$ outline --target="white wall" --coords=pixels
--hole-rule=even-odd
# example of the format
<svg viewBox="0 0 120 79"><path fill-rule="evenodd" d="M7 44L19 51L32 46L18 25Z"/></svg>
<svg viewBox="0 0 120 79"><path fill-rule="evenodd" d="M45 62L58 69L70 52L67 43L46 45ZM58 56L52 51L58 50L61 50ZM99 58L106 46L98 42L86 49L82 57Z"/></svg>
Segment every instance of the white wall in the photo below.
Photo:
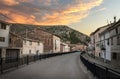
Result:
<svg viewBox="0 0 120 79"><path fill-rule="evenodd" d="M100 39L101 41L99 34L104 31L107 27L101 27L103 28L99 28L101 29L95 33L95 56L99 56L100 51L101 53L100 42L101 44Z"/></svg>
<svg viewBox="0 0 120 79"><path fill-rule="evenodd" d="M44 53L43 49L44 51L44 46L42 42L40 42L38 47L38 45L36 45L36 50L39 50L39 54L43 54Z"/></svg>
<svg viewBox="0 0 120 79"><path fill-rule="evenodd" d="M53 51L54 53L59 52L60 52L60 38L56 36L53 36Z"/></svg>
<svg viewBox="0 0 120 79"><path fill-rule="evenodd" d="M106 40L105 41L105 45L106 49L105 54L106 52L106 58L107 60L111 60L111 46L110 41L109 37L110 39L110 33L108 31L105 35L105 39L107 39L109 40ZM108 41L109 41L109 45L108 42Z"/></svg>
<svg viewBox="0 0 120 79"><path fill-rule="evenodd" d="M106 50L102 51L104 50L101 50L101 57L108 60L111 60L111 48L110 41L109 37L110 39L110 34L111 33L107 32L101 35L101 44L103 44ZM109 44L108 43L109 40Z"/></svg>
<svg viewBox="0 0 120 79"><path fill-rule="evenodd" d="M5 42L0 42L0 47L8 47L9 37L9 35L10 25L7 25L5 31L4 29L0 29L0 37L5 37ZM0 25L1 27L1 23Z"/></svg>
<svg viewBox="0 0 120 79"><path fill-rule="evenodd" d="M43 52L43 43L39 42L39 44L38 46L38 42L32 42L31 46L30 43L30 41L26 41L26 44L24 39L23 44L23 55L29 54L37 54L37 50L38 52L38 54L42 54ZM31 53L30 52L31 49Z"/></svg>
<svg viewBox="0 0 120 79"><path fill-rule="evenodd" d="M64 52L69 52L70 50L70 46L69 48L68 44L66 44L64 50L65 48Z"/></svg>

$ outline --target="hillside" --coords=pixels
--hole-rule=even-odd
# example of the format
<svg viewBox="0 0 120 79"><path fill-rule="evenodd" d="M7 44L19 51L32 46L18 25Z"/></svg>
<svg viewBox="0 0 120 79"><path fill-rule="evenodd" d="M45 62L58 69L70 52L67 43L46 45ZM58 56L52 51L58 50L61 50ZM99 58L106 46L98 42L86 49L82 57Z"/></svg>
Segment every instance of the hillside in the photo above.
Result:
<svg viewBox="0 0 120 79"><path fill-rule="evenodd" d="M59 25L49 26L35 25L21 24L12 24L11 29L11 31L17 33L17 34L21 33L25 33L26 29L28 30L32 30L36 28L39 28L54 34L59 36L60 38L61 36L61 40L65 42L68 41L69 41L73 44L77 44L78 43L83 44L87 44L88 40L89 42L89 37L88 36L77 31L68 27L69 26Z"/></svg>
<svg viewBox="0 0 120 79"><path fill-rule="evenodd" d="M80 43L84 44L88 44L87 43L90 39L88 36L80 32L68 27L69 26L63 26L57 25L59 26L45 26L47 27L41 26L40 28L48 31L53 33L54 34L55 34L61 37L64 42L69 41L74 44Z"/></svg>

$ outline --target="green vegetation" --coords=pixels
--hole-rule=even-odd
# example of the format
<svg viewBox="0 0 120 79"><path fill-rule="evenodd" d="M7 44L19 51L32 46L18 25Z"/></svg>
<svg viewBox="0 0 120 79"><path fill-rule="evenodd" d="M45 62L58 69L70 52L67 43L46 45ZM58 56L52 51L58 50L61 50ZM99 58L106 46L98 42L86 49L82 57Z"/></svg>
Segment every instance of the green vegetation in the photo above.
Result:
<svg viewBox="0 0 120 79"><path fill-rule="evenodd" d="M20 24L12 24L11 29L11 30L15 30L13 31L18 34L21 33L25 33L27 29L28 30L30 30L28 31L35 29L35 28L39 28L45 31L47 31L60 37L62 39L60 40L64 42L69 41L73 44L79 44L77 43L82 44L88 45L87 44L90 40L90 38L86 35L80 32L68 27L69 26L61 25L49 26L35 25Z"/></svg>

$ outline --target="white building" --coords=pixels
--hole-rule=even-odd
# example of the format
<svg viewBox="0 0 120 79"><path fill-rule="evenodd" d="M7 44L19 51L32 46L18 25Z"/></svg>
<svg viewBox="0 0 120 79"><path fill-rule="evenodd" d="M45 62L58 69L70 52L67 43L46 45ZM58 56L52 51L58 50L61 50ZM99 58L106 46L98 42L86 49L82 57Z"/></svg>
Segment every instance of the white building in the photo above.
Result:
<svg viewBox="0 0 120 79"><path fill-rule="evenodd" d="M23 48L22 53L23 51L22 55L33 55L37 54L38 55L43 53L43 43L38 41L27 39L28 40L23 40L23 45L22 50Z"/></svg>
<svg viewBox="0 0 120 79"><path fill-rule="evenodd" d="M100 56L101 50L101 44L100 40L101 42L100 33L102 32L109 26L107 25L102 27L101 27L97 29L92 33L90 34L91 42L92 45L90 45L95 47L93 47L94 51L93 49L93 55L97 56L98 58Z"/></svg>
<svg viewBox="0 0 120 79"><path fill-rule="evenodd" d="M61 52L60 51L60 38L54 35L53 36L53 53Z"/></svg>
<svg viewBox="0 0 120 79"><path fill-rule="evenodd" d="M7 22L1 21L0 22L0 59L3 55L5 51L6 53L5 47L8 47L9 38L9 34L10 26Z"/></svg>
<svg viewBox="0 0 120 79"><path fill-rule="evenodd" d="M104 31L100 33L100 49L101 47L100 57L105 58L103 59L107 60L111 61L111 51L110 38L110 34L108 30L107 29L105 30ZM108 28L111 26L110 24Z"/></svg>
<svg viewBox="0 0 120 79"><path fill-rule="evenodd" d="M0 47L8 47L9 37L10 25L8 23L1 21L0 22Z"/></svg>
<svg viewBox="0 0 120 79"><path fill-rule="evenodd" d="M110 34L110 38L111 50L111 61L113 64L114 65L120 68L120 20L117 22L109 28L108 29L108 30Z"/></svg>
<svg viewBox="0 0 120 79"><path fill-rule="evenodd" d="M63 52L69 52L70 50L70 48L68 44L61 42L60 47L60 51Z"/></svg>

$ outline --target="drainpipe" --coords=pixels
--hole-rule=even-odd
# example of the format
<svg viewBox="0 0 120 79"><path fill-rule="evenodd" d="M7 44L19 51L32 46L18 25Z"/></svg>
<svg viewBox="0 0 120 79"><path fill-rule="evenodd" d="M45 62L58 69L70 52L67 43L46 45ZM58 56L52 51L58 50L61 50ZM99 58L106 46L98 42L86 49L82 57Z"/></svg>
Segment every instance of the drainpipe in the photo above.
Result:
<svg viewBox="0 0 120 79"><path fill-rule="evenodd" d="M104 36L104 44L105 50L103 50L104 52L104 61L106 64L106 52L105 41L105 34Z"/></svg>

